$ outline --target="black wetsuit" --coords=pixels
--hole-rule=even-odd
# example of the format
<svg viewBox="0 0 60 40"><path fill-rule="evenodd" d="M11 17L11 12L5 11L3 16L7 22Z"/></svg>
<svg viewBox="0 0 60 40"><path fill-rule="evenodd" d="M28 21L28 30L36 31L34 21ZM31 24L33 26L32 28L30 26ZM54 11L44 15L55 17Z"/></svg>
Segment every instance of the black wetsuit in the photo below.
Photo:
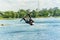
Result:
<svg viewBox="0 0 60 40"><path fill-rule="evenodd" d="M31 25L33 25L33 21L34 22L31 18L30 14L26 14L29 16L29 20L26 20L24 17L23 19L25 22Z"/></svg>

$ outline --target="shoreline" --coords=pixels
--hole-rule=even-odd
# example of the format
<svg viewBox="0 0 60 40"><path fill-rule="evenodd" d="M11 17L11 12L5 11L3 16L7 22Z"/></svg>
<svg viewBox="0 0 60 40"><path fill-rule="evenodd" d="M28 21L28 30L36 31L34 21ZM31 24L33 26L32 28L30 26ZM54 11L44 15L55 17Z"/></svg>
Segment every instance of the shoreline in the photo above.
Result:
<svg viewBox="0 0 60 40"><path fill-rule="evenodd" d="M0 18L0 20L11 20L20 19L22 18ZM37 17L40 18L60 18L60 17ZM34 19L36 18L31 18Z"/></svg>

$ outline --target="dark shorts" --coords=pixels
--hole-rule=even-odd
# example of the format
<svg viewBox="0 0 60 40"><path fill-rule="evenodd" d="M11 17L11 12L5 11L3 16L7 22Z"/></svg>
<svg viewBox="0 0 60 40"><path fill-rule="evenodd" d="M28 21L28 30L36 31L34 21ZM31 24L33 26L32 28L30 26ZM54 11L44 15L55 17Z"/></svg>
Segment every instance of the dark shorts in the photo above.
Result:
<svg viewBox="0 0 60 40"><path fill-rule="evenodd" d="M33 22L29 21L24 21L27 23L31 25L33 25Z"/></svg>
<svg viewBox="0 0 60 40"><path fill-rule="evenodd" d="M24 21L27 23L29 23L29 21Z"/></svg>

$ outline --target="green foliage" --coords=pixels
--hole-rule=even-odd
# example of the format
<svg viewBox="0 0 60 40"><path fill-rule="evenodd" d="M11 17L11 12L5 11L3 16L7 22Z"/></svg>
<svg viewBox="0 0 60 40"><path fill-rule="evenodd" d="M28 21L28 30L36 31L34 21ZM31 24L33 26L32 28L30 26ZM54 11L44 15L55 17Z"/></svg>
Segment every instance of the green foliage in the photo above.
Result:
<svg viewBox="0 0 60 40"><path fill-rule="evenodd" d="M22 9L18 11L19 18L22 18L25 14L26 16L26 11Z"/></svg>
<svg viewBox="0 0 60 40"><path fill-rule="evenodd" d="M33 18L42 17L52 17L50 16L55 17L60 17L60 9L56 7L55 8L45 9L40 10L38 11L39 10L34 10L30 11L29 9L27 10L25 10L21 9L16 12L12 11L6 11L4 12L0 11L0 18L20 18L24 17L28 12Z"/></svg>
<svg viewBox="0 0 60 40"><path fill-rule="evenodd" d="M40 16L47 17L49 13L47 9L44 9L39 12L40 14L39 13Z"/></svg>
<svg viewBox="0 0 60 40"><path fill-rule="evenodd" d="M37 10L33 10L31 13L31 16L34 18L38 17L39 13Z"/></svg>

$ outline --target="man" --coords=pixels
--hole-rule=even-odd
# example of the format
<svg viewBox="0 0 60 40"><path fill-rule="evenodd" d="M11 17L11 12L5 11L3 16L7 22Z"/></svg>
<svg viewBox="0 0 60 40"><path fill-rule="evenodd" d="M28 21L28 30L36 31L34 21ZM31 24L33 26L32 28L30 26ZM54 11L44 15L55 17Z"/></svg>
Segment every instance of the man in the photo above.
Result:
<svg viewBox="0 0 60 40"><path fill-rule="evenodd" d="M34 22L31 18L30 14L27 14L23 19L25 22L31 25L33 25L33 21ZM27 21L26 17L29 16L29 19Z"/></svg>

